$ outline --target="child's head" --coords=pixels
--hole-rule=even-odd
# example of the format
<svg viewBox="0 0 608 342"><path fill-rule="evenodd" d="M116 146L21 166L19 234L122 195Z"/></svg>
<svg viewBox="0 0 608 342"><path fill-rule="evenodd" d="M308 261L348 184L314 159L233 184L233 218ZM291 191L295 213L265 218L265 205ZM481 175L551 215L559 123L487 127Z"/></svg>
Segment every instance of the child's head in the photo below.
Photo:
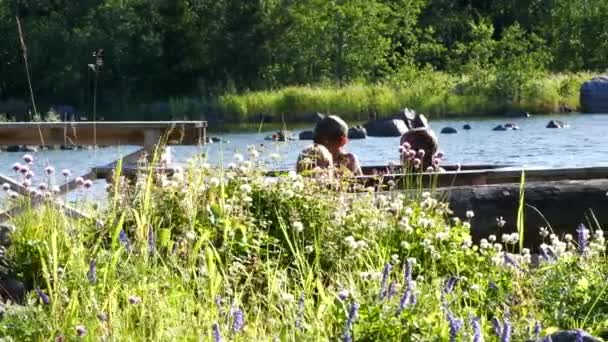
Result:
<svg viewBox="0 0 608 342"><path fill-rule="evenodd" d="M424 150L425 152L422 162L425 167L431 165L433 157L438 151L438 142L436 137L433 132L428 129L421 128L423 129L414 129L407 131L403 136L402 134L400 145L403 145L404 143L408 143L411 149L415 151Z"/></svg>
<svg viewBox="0 0 608 342"><path fill-rule="evenodd" d="M311 146L303 150L298 157L297 164L297 172L300 173L306 171L311 171L317 169L331 169L333 166L333 158L331 153L322 145L316 143Z"/></svg>
<svg viewBox="0 0 608 342"><path fill-rule="evenodd" d="M316 125L314 129L314 140L315 144L321 144L328 148L338 148L343 146L347 143L348 128L347 124L342 119L337 116L329 115L320 120Z"/></svg>

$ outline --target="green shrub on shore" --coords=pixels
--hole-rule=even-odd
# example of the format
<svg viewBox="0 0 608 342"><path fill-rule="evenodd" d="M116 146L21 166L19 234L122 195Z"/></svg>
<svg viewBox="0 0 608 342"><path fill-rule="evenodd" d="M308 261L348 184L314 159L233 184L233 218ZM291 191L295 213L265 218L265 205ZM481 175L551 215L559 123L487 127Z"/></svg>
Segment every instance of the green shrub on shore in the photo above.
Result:
<svg viewBox="0 0 608 342"><path fill-rule="evenodd" d="M26 306L5 305L0 327L0 335L9 340L94 340L165 341L169 340L264 341L372 340L393 341L475 340L475 336L484 336L486 340L520 341L547 335L557 329L580 328L597 335L608 334L607 248L601 230L580 229L579 240L546 235L539 267L532 266L529 250L516 255L517 233L485 239L475 246L471 240L468 221L473 213L462 219L453 218L447 206L433 198L431 192L379 194L369 191L353 194L342 190L345 185L329 179L308 179L292 174L276 178L263 177L264 165L258 158L259 152L250 147L248 161L240 154L225 169L216 169L199 160L172 177L143 175L130 189L120 180L112 187L107 209L97 213L106 223L100 229L90 222L70 220L51 205L30 211L13 220L17 228L6 256L19 278L27 278L30 290ZM492 321L500 321L500 330L496 334Z"/></svg>
<svg viewBox="0 0 608 342"><path fill-rule="evenodd" d="M276 90L248 92L240 94L229 94L221 96L216 100L218 110L226 117L233 121L257 120L260 115L270 115L277 121L285 120L291 122L306 121L310 113L319 112L337 114L351 121L360 121L367 120L370 113L376 113L379 117L393 115L407 107L434 117L451 116L472 116L499 115L511 109L519 109L538 114L561 112L565 107L576 111L579 107L579 90L582 83L590 78L590 74L547 75L534 82L517 102L507 100L499 97L494 89L495 76L482 88L472 82L472 77L459 77L437 72L426 72L404 81L391 80L384 83L372 84L362 84L354 83L340 87L322 86L309 86L289 87Z"/></svg>

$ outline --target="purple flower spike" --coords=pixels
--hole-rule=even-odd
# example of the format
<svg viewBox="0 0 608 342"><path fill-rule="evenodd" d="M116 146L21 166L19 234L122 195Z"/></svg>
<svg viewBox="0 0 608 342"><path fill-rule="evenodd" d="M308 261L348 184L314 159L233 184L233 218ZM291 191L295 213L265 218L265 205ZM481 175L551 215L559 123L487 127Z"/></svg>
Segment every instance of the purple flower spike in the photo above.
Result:
<svg viewBox="0 0 608 342"><path fill-rule="evenodd" d="M511 339L512 329L511 325L508 319L506 318L505 317L501 337L501 342L510 342Z"/></svg>
<svg viewBox="0 0 608 342"><path fill-rule="evenodd" d="M89 270L87 274L87 277L90 283L94 285L97 281L96 266L96 261L97 260L93 259L90 261Z"/></svg>
<svg viewBox="0 0 608 342"><path fill-rule="evenodd" d="M584 255L586 251L587 246L588 234L588 230L584 224L580 224L576 231L577 233L577 239L579 254Z"/></svg>
<svg viewBox="0 0 608 342"><path fill-rule="evenodd" d="M493 318L492 319L492 324L493 330L497 337L500 337L502 333L502 325L499 319L495 317Z"/></svg>
<svg viewBox="0 0 608 342"><path fill-rule="evenodd" d="M535 338L538 339L540 336L541 331L542 327L539 321L536 321L534 326L533 333Z"/></svg>
<svg viewBox="0 0 608 342"><path fill-rule="evenodd" d="M148 252L151 254L153 254L156 248L156 244L154 230L153 232L152 226L149 226L148 233Z"/></svg>
<svg viewBox="0 0 608 342"><path fill-rule="evenodd" d="M584 340L584 334L583 330L577 328L575 338L575 342L583 342Z"/></svg>
<svg viewBox="0 0 608 342"><path fill-rule="evenodd" d="M390 283L387 293L387 298L390 299L396 294L396 284L394 281Z"/></svg>
<svg viewBox="0 0 608 342"><path fill-rule="evenodd" d="M463 324L462 320L455 317L454 317L452 313L448 311L447 316L448 321L450 328L450 332L449 330L450 336L450 342L454 342L457 341L457 337L459 332L461 329Z"/></svg>
<svg viewBox="0 0 608 342"><path fill-rule="evenodd" d="M476 317L472 319L472 326L474 335L473 336L473 342L483 342L483 337L481 329L480 320L480 318Z"/></svg>
<svg viewBox="0 0 608 342"><path fill-rule="evenodd" d="M386 263L383 270L381 283L380 298L380 299L384 299L387 295L387 288L386 290L387 283L390 273L392 266L390 263Z"/></svg>
<svg viewBox="0 0 608 342"><path fill-rule="evenodd" d="M450 293L454 290L456 283L457 285L458 278L453 276L449 278L448 279L446 282L445 287L444 289L445 293Z"/></svg>
<svg viewBox="0 0 608 342"><path fill-rule="evenodd" d="M300 298L298 302L298 313L296 318L295 323L296 328L300 329L304 328L302 326L302 322L304 318L305 310L305 299L304 294L301 294Z"/></svg>
<svg viewBox="0 0 608 342"><path fill-rule="evenodd" d="M36 292L43 304L48 305L51 303L49 296L45 293L38 287L36 288Z"/></svg>
<svg viewBox="0 0 608 342"><path fill-rule="evenodd" d="M242 310L238 308L233 308L232 312L233 320L233 324L232 329L234 333L238 333L242 331L245 324L244 315Z"/></svg>
<svg viewBox="0 0 608 342"><path fill-rule="evenodd" d="M213 333L214 342L222 342L222 338L219 325L217 323L213 323L212 327Z"/></svg>
<svg viewBox="0 0 608 342"><path fill-rule="evenodd" d="M359 308L359 304L355 302L355 303L351 304L350 308L345 327L345 330L343 336L343 342L351 342L352 340L352 335L351 331L354 323L357 317Z"/></svg>
<svg viewBox="0 0 608 342"><path fill-rule="evenodd" d="M121 230L119 234L119 241L124 248L129 252L130 252L130 243L128 238L124 230Z"/></svg>

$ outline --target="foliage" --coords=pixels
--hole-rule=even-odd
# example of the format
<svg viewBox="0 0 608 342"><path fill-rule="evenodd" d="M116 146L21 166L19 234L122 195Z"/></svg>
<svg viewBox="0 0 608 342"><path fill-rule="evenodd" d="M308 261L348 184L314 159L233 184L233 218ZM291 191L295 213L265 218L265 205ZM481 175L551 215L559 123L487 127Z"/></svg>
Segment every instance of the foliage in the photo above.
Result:
<svg viewBox="0 0 608 342"><path fill-rule="evenodd" d="M476 246L471 241L469 220L473 213L462 219L454 218L447 206L433 198L432 192L375 193L364 188L350 193L351 185L329 178L307 178L291 173L274 178L264 176L266 166L272 166L255 147L248 147L246 160L242 154L234 154L234 161L217 170L198 158L171 177L142 173L133 184L116 176L105 209L89 212L105 220L102 228L92 222L67 218L53 204L31 209L13 221L17 228L7 252L8 261L30 290L25 306L7 304L0 325L0 333L7 340L99 339L160 341L171 340L231 340L394 340L471 340L476 333L494 341L493 318L512 326L512 341L538 338L556 329L580 328L602 337L607 335L608 303L606 245L602 230L579 228L579 239L551 235L545 230L540 231L547 243L540 246L542 258L536 266L528 249L516 254L518 233L483 239ZM54 174L44 180L54 183Z"/></svg>
<svg viewBox="0 0 608 342"><path fill-rule="evenodd" d="M430 71L446 72L466 80L471 98L450 100L447 105L433 94L425 103L407 103L408 107L432 108L444 114L462 111L451 108L455 104L478 108L477 112L494 112L496 108L528 106L534 97L546 94L537 85L547 73L601 71L606 67L606 20L608 5L603 0L579 0L484 2L433 0L345 0L333 1L311 0L296 1L280 0L243 1L238 0L158 1L133 0L41 1L6 0L0 3L0 43L0 104L17 100L29 101L20 42L17 32L16 17L20 18L26 43L34 92L43 109L62 104L73 105L86 115L92 111L93 76L87 64L92 63L91 52L103 47L105 54L105 65L99 76L99 107L106 119L158 118L183 117L182 110L155 110L153 104L180 98L191 99L199 104L184 112L195 118L219 114L223 119L238 120L248 119L240 112L249 109L233 101L219 104L226 112L214 106L223 96L296 87L340 87L352 84L375 84ZM10 114L25 120L26 108L11 108ZM325 110L306 102L308 112ZM540 108L545 111L553 107L545 102Z"/></svg>

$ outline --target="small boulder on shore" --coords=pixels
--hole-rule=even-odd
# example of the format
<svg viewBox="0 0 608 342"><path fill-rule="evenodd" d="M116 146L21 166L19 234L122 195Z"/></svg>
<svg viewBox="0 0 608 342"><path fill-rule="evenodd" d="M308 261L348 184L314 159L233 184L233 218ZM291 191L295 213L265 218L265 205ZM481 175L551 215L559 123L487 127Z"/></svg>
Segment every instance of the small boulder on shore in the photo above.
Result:
<svg viewBox="0 0 608 342"><path fill-rule="evenodd" d="M547 124L546 128L565 128L569 126L562 121L560 120L552 120Z"/></svg>
<svg viewBox="0 0 608 342"><path fill-rule="evenodd" d="M454 128L452 127L445 127L439 132L442 134L455 134L459 132Z"/></svg>

